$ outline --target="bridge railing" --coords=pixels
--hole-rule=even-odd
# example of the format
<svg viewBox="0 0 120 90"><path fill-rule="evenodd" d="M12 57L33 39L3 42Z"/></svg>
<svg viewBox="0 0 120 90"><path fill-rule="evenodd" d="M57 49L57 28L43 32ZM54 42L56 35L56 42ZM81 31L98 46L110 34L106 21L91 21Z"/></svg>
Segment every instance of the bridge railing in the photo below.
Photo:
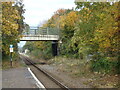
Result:
<svg viewBox="0 0 120 90"><path fill-rule="evenodd" d="M59 30L56 28L35 28L37 29L33 28L35 29L29 29L28 31L24 31L22 35L28 36L35 35L59 35Z"/></svg>

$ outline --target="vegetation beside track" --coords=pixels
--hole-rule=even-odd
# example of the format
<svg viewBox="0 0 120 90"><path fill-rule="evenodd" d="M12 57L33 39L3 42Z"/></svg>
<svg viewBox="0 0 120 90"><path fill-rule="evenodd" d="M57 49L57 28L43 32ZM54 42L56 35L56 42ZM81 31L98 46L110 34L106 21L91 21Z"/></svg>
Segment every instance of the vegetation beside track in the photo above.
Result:
<svg viewBox="0 0 120 90"><path fill-rule="evenodd" d="M15 54L15 56L13 56L12 61L12 68L15 68L24 66L22 63L22 62L19 57L19 54ZM8 58L3 58L2 63L2 69L10 69L11 67L10 60L10 56L9 58L7 57Z"/></svg>
<svg viewBox="0 0 120 90"><path fill-rule="evenodd" d="M85 85L89 85L94 88L120 88L120 84L118 80L119 80L120 76L119 74L112 73L106 74L108 73L98 72L93 72L91 68L92 63L89 61L77 59L73 59L64 57L56 57L48 61L48 64L54 66L58 67L61 72L65 72L69 74L72 78L81 78L85 79L84 78L88 79L87 81L83 82Z"/></svg>

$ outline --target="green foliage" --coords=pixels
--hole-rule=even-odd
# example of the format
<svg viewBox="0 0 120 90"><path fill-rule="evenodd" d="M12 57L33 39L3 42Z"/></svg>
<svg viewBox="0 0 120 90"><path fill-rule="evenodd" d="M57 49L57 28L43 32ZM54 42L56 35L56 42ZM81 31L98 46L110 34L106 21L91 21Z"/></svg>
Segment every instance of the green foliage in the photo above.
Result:
<svg viewBox="0 0 120 90"><path fill-rule="evenodd" d="M91 67L93 71L100 72L107 72L107 73L111 71L112 63L108 60L105 58L101 58L97 60L93 60L92 62L92 66Z"/></svg>
<svg viewBox="0 0 120 90"><path fill-rule="evenodd" d="M77 9L81 9L79 12L80 15L78 23L77 23L75 28L74 35L72 38L72 44L73 48L74 48L78 49L78 53L82 53L84 56L84 57L91 54L92 55L93 55L92 67L93 71L109 72L112 71L113 67L115 69L117 68L114 66L118 66L117 60L115 62L110 59L106 59L107 57L111 57L111 58L120 56L116 53L120 50L118 46L119 46L117 42L120 40L120 38L118 34L119 29L118 28L118 23L120 20L116 20L117 17L118 19L118 5L117 1L116 3L109 4L111 3L101 3L97 2L93 3L80 2L76 2L77 7L75 8ZM77 46L79 47L75 47L75 44L79 45ZM104 55L100 55L97 53L100 53Z"/></svg>
<svg viewBox="0 0 120 90"><path fill-rule="evenodd" d="M116 70L115 69L116 73L120 74L120 56L118 56L118 61L114 63L115 68Z"/></svg>
<svg viewBox="0 0 120 90"><path fill-rule="evenodd" d="M27 49L31 52L34 48L33 43L35 42L28 42L23 46L22 50L25 51L25 49Z"/></svg>
<svg viewBox="0 0 120 90"><path fill-rule="evenodd" d="M102 57L96 60L92 60L91 63L91 69L96 72L109 73L115 73L119 74L120 72L120 61L119 60L117 61L111 61L107 58L106 57Z"/></svg>
<svg viewBox="0 0 120 90"><path fill-rule="evenodd" d="M51 42L37 41L35 42L26 42L26 43L23 48L23 50L24 52L26 48L27 49L29 50L29 54L34 56L39 59L46 59L46 60L51 58L52 56L52 48L51 47L52 43Z"/></svg>

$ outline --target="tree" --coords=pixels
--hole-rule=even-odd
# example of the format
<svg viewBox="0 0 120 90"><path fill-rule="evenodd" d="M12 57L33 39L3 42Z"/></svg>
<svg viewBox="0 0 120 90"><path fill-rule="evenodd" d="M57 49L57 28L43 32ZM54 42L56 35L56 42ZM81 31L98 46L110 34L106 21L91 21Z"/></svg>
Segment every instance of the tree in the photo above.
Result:
<svg viewBox="0 0 120 90"><path fill-rule="evenodd" d="M117 58L120 56L118 55L119 49L119 45L118 41L120 41L119 35L119 22L120 22L118 18L119 17L119 13L118 11L119 7L118 6L118 2L113 3L105 2L107 3L97 2L92 2L94 3L86 2L76 2L77 7L75 8L80 11L79 12L80 17L78 22L75 27L76 29L73 36L72 41L73 48L75 48L79 50L79 53L82 53L85 57L92 53L93 57L93 61L94 60L92 64L94 69L99 71L100 67L101 68L106 71L111 71L110 67L114 66L113 67L117 65L118 67L118 62L116 65L112 65L114 64L114 61L117 62ZM78 47L75 47L75 45L76 43ZM108 69L105 68L108 67Z"/></svg>
<svg viewBox="0 0 120 90"><path fill-rule="evenodd" d="M2 22L2 3L0 1L0 50L1 54L0 52L0 57L2 57L2 33L1 28L2 30L2 24L1 26Z"/></svg>
<svg viewBox="0 0 120 90"><path fill-rule="evenodd" d="M2 53L3 57L10 54L9 51L9 45L12 44L14 45L14 50L17 51L17 44L19 41L19 37L20 39L19 35L22 29L23 28L19 28L24 24L22 23L18 22L23 20L23 13L19 13L22 12L20 11L23 10L19 4L18 6L19 1L15 3L11 2L2 2ZM21 9L21 10L17 10L19 9L18 8L20 9L21 8Z"/></svg>
<svg viewBox="0 0 120 90"><path fill-rule="evenodd" d="M28 34L29 34L30 26L29 25L25 23L24 26L23 32L21 33L25 34L23 33Z"/></svg>

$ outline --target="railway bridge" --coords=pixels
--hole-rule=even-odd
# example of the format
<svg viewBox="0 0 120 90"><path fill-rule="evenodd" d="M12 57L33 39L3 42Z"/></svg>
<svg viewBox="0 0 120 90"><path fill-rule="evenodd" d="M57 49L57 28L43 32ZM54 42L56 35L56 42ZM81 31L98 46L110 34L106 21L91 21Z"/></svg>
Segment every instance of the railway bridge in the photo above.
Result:
<svg viewBox="0 0 120 90"><path fill-rule="evenodd" d="M34 27L30 27L30 28L23 31L22 36L20 39L20 41L52 41L52 50L53 56L59 55L58 54L58 42L60 38L59 31L59 29L55 28L42 28Z"/></svg>

